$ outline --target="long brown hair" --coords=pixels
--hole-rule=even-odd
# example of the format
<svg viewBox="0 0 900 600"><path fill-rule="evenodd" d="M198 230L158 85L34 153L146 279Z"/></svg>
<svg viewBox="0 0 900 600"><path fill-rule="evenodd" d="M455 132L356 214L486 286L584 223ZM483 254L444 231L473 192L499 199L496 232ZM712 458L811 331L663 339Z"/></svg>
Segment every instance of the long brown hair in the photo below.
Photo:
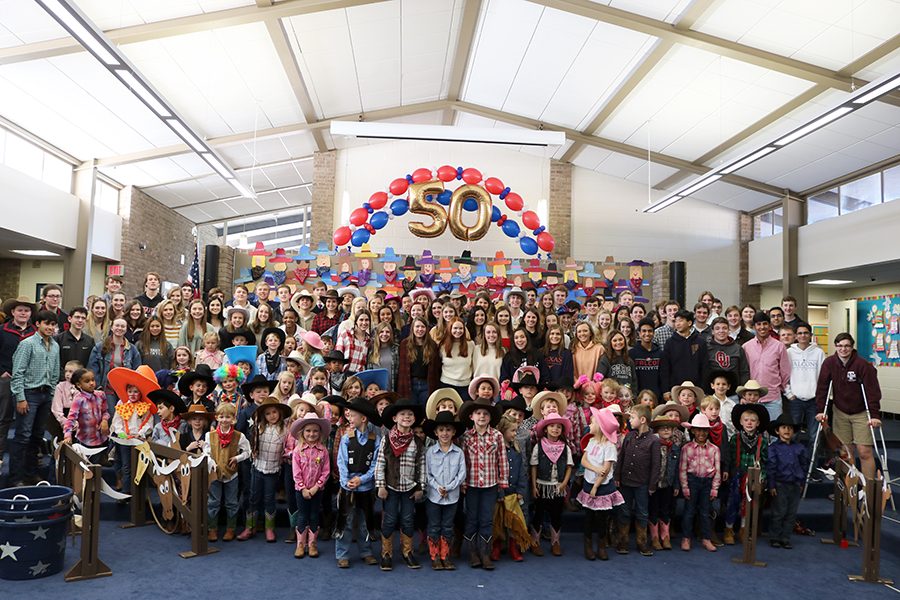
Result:
<svg viewBox="0 0 900 600"><path fill-rule="evenodd" d="M113 349L114 345L113 336L111 332L110 334L106 336L101 347L101 351L103 355L108 355ZM130 348L131 345L127 338L123 337L123 350L126 351ZM113 319L113 325L116 320L120 319ZM125 321L124 317L122 320Z"/></svg>
<svg viewBox="0 0 900 600"><path fill-rule="evenodd" d="M380 359L381 346L382 346L379 336L380 331L385 330L389 331L391 334L391 338L386 347L392 347L395 343L393 327L391 323L382 322L375 325L374 333L372 335L372 341L368 359L370 363L377 363Z"/></svg>
<svg viewBox="0 0 900 600"><path fill-rule="evenodd" d="M425 364L431 364L437 353L436 345L428 333L429 325L427 321L422 317L413 317L410 322L410 332L406 339L402 342L405 346L410 363L418 359ZM417 342L413 332L415 323L421 322L425 327L425 333L422 344Z"/></svg>
<svg viewBox="0 0 900 600"><path fill-rule="evenodd" d="M501 358L505 355L506 351L502 344L500 327L495 321L489 321L483 326L482 335L480 343L480 354L485 357L491 349L486 340L485 331L489 326L496 329L498 338L496 343L493 348L496 358Z"/></svg>
<svg viewBox="0 0 900 600"><path fill-rule="evenodd" d="M169 350L170 346L165 336L165 332L163 322L159 316L153 315L146 322L140 338L141 344L142 358L146 359L150 352L151 345L154 341L159 343L160 351L163 356L167 355ZM150 333L150 324L154 322L160 323L160 333L155 336Z"/></svg>
<svg viewBox="0 0 900 600"><path fill-rule="evenodd" d="M194 318L190 315L190 309L196 304L202 305L204 312L200 322L204 324L203 331L204 335L206 332L205 326L207 323L207 315L205 303L202 300L196 299L191 301L188 307L187 314L187 321L186 336L188 340L193 339L196 333L196 326Z"/></svg>
<svg viewBox="0 0 900 600"><path fill-rule="evenodd" d="M448 357L453 355L453 346L459 344L459 356L464 357L468 357L468 340L466 336L466 331L464 322L458 317L454 317L448 322L441 340L441 346ZM463 333L458 342L452 335L452 328L457 322L461 324L463 328Z"/></svg>

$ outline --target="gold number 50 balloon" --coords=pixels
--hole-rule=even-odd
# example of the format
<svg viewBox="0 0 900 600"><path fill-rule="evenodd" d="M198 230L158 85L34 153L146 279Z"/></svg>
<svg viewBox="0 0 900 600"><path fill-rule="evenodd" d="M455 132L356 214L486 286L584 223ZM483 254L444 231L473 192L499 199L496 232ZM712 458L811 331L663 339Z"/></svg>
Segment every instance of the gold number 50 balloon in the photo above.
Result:
<svg viewBox="0 0 900 600"><path fill-rule="evenodd" d="M431 181L409 185L409 191L410 203L409 212L416 214L426 215L432 217L433 222L427 225L420 221L411 221L408 225L409 231L418 237L431 238L441 235L447 227L447 215L443 207L437 201L429 202L425 200L426 195L430 195L434 198L444 190L442 181Z"/></svg>
<svg viewBox="0 0 900 600"><path fill-rule="evenodd" d="M485 189L476 185L467 184L458 188L453 192L450 204L449 224L454 237L464 241L472 241L482 239L486 234L490 226L491 208L491 197ZM477 219L475 225L471 227L464 225L462 217L463 205L469 197L477 201Z"/></svg>
<svg viewBox="0 0 900 600"><path fill-rule="evenodd" d="M445 190L442 181L431 181L409 185L410 204L409 212L429 216L434 220L430 225L419 221L413 221L408 224L409 231L418 237L431 238L441 235L449 224L451 231L456 238L465 241L479 240L485 236L489 229L491 221L491 198L488 192L480 186L468 184L457 188L451 197L449 218L446 211L436 200L437 196ZM463 205L468 198L474 198L478 204L476 224L470 227L464 224L462 217ZM434 200L430 203L424 199L430 194Z"/></svg>

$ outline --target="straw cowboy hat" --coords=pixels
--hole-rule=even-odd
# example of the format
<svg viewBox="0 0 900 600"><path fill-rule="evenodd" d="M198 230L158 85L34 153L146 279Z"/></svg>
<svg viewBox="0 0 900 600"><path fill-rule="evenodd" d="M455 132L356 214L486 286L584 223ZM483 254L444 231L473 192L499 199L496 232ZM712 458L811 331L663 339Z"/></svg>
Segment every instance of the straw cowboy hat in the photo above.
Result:
<svg viewBox="0 0 900 600"><path fill-rule="evenodd" d="M473 379L468 388L470 398L474 399L477 395L477 390L481 383L485 382L490 383L493 389L493 396L496 396L500 390L500 385L497 379L489 375L482 375Z"/></svg>
<svg viewBox="0 0 900 600"><path fill-rule="evenodd" d="M556 401L558 406L558 413L564 416L567 406L567 402L565 397L561 392L547 391L542 391L535 395L531 403L532 415L539 415L541 403L547 399L552 399Z"/></svg>
<svg viewBox="0 0 900 600"><path fill-rule="evenodd" d="M200 416L205 418L210 421L215 418L215 414L206 411L206 407L201 404L193 404L188 407L186 411L181 413L180 416L184 419L190 419L191 417Z"/></svg>
<svg viewBox="0 0 900 600"><path fill-rule="evenodd" d="M699 404L700 400L706 395L701 388L690 381L685 381L680 385L674 386L671 390L671 398L676 401L681 391L685 389L689 389L694 393L697 404Z"/></svg>
<svg viewBox="0 0 900 600"><path fill-rule="evenodd" d="M758 391L761 398L762 397L768 394L768 388L764 387L756 380L750 379L742 386L738 386L736 390L736 394L740 397L747 391Z"/></svg>
<svg viewBox="0 0 900 600"><path fill-rule="evenodd" d="M688 420L689 414L688 408L672 401L669 402L658 406L653 410L652 417L654 419L661 418L666 412L674 411L678 413L682 423Z"/></svg>
<svg viewBox="0 0 900 600"><path fill-rule="evenodd" d="M463 401L458 392L452 388L441 388L434 391L429 397L425 406L427 418L432 420L436 418L438 404L443 400L448 399L454 402L458 413L463 403Z"/></svg>

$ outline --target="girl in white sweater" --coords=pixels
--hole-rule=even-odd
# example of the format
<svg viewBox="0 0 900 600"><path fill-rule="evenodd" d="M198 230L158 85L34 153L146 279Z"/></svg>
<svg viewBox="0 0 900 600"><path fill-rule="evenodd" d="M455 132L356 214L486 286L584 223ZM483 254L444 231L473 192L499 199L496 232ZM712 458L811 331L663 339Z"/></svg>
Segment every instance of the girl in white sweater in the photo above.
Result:
<svg viewBox="0 0 900 600"><path fill-rule="evenodd" d="M440 344L440 353L442 364L440 381L444 386L456 388L462 398L468 394L468 385L473 379L473 357L475 353L474 343L467 339L465 325L461 319L454 317L448 323Z"/></svg>

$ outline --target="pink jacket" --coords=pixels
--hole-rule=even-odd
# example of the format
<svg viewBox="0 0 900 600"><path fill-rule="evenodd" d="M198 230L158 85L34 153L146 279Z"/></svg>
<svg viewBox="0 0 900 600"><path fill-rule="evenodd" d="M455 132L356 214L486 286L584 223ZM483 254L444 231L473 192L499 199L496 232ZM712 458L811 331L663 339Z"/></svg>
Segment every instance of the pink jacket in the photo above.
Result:
<svg viewBox="0 0 900 600"><path fill-rule="evenodd" d="M768 389L768 393L760 399L761 404L779 399L782 393L790 383L791 369L791 361L783 343L769 336L762 344L757 336L742 345L749 365L750 376Z"/></svg>
<svg viewBox="0 0 900 600"><path fill-rule="evenodd" d="M320 443L313 445L301 443L294 449L292 463L293 474L296 491L315 487L322 489L330 474L330 457L326 448Z"/></svg>
<svg viewBox="0 0 900 600"><path fill-rule="evenodd" d="M51 411L53 415L57 420L61 426L64 426L67 420L65 410L71 408L74 398L78 391L69 381L62 381L57 384L51 405Z"/></svg>

